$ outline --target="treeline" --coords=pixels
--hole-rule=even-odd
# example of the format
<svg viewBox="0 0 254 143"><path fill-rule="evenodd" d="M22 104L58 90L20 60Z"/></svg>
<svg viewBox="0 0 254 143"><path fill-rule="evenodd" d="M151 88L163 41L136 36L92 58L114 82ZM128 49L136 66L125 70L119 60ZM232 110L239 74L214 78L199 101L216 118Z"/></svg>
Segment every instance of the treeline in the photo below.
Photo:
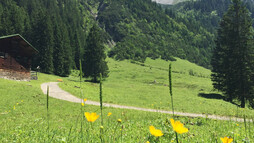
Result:
<svg viewBox="0 0 254 143"><path fill-rule="evenodd" d="M53 73L62 76L68 76L71 69L79 68L79 59L83 58L86 36L94 21L86 7L86 3L81 1L63 0L0 0L0 36L9 35L17 33L21 34L26 39L37 49L39 50L39 54L34 56L32 68L40 66L41 72L48 73Z"/></svg>

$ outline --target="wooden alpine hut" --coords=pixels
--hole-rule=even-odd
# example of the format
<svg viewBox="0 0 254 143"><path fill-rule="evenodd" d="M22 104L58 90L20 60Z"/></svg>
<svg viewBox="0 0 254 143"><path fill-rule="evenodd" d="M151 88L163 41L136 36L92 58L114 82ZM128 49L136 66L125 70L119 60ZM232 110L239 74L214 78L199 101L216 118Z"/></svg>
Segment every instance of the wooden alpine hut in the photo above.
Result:
<svg viewBox="0 0 254 143"><path fill-rule="evenodd" d="M16 35L11 35L0 37L0 78L4 78L18 80L30 80L31 60L34 55L38 54L38 51L27 41L20 35L18 34L14 34Z"/></svg>

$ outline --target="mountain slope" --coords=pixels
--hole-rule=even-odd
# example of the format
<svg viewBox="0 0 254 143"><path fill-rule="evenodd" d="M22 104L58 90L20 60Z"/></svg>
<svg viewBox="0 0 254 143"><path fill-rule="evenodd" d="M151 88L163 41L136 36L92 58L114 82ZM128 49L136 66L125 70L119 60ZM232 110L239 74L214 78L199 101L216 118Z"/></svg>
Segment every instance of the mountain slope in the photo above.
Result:
<svg viewBox="0 0 254 143"><path fill-rule="evenodd" d="M166 14L160 6L149 0L130 1L118 0L112 0L110 1L102 2L102 7L99 11L97 18L100 24L111 36L116 43L116 47L114 47L108 55L120 60L125 59L134 59L142 62L145 61L146 57L150 57L154 59L160 57L166 60L173 60L172 56L176 56L197 63L208 68L211 55L211 50L214 45L210 42L214 40L214 35L202 27L198 30L192 29L188 29L184 23L178 22L172 17Z"/></svg>
<svg viewBox="0 0 254 143"><path fill-rule="evenodd" d="M20 33L35 47L40 51L40 54L33 59L33 68L39 66L43 68L41 72L52 73L63 76L68 76L70 69L79 68L79 59L82 59L86 44L85 40L92 24L99 24L101 28L101 34L105 43L110 43L112 48L107 56L113 57L118 60L131 59L144 62L148 56L153 59L160 58L167 60L174 60L173 56L185 59L207 68L210 68L211 52L215 45L214 42L219 21L221 17L226 10L231 1L227 0L204 0L183 2L164 9L161 6L150 0L138 0L134 1L118 0L81 0L77 1L67 0L40 0L36 1L28 0L2 0L0 3L0 36L8 35L16 33ZM251 12L254 13L254 7L251 0L246 0L247 5Z"/></svg>

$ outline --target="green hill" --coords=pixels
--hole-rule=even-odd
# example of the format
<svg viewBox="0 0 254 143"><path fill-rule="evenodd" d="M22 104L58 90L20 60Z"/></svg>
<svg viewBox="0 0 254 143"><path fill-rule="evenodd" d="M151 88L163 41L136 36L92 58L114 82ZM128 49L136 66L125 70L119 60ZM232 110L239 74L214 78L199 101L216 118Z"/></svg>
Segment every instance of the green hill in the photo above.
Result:
<svg viewBox="0 0 254 143"><path fill-rule="evenodd" d="M103 83L103 101L110 103L157 109L170 110L170 99L168 85L168 66L170 62L158 59L157 60L147 59L144 64L126 60L119 62L109 58L108 63L110 71L110 76ZM223 100L223 95L213 90L212 83L210 79L210 70L201 67L182 59L176 58L178 61L172 62L173 78L173 89L175 108L176 111L198 113L225 115L236 116L238 108L234 105ZM92 83L86 82L81 85L84 89L84 96L90 100L99 101L98 95L99 93L99 85ZM79 88L73 88L76 87L80 87L79 82L75 82L80 78L71 76L66 82L60 83L60 87L77 96L79 96L80 92ZM249 109L247 114L254 115L254 111Z"/></svg>

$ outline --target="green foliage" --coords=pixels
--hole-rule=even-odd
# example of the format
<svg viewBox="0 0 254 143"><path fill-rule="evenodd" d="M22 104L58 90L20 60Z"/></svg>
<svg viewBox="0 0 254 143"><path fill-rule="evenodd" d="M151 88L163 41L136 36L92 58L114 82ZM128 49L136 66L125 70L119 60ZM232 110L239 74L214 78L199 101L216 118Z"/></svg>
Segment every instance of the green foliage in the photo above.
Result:
<svg viewBox="0 0 254 143"><path fill-rule="evenodd" d="M197 15L195 10L189 13L173 12L177 9L166 9L165 12L155 3L149 0L139 1L134 1L112 0L112 1L102 4L100 11L99 9L98 19L100 23L111 36L116 43L116 46L109 51L109 56L118 60L131 59L141 62L145 61L148 56L153 59L160 58L167 60L173 60L172 57L175 56L185 59L208 68L210 67L211 49L216 45L212 42L214 39L214 35L213 33L215 28L211 29L206 28L208 24L207 20L210 19L211 15L204 16L199 19L197 17L203 14L200 11ZM218 17L213 16L212 18L218 21Z"/></svg>
<svg viewBox="0 0 254 143"><path fill-rule="evenodd" d="M218 36L216 42L216 47L214 51L214 55L212 61L213 70L212 77L214 88L224 92L230 102L236 99L241 101L241 107L245 108L245 100L248 99L251 101L254 99L253 93L253 86L254 84L252 79L254 76L253 65L254 57L252 53L254 49L253 44L253 33L252 20L249 13L247 9L240 0L233 0L233 4L231 5L221 21L219 30L218 31Z"/></svg>
<svg viewBox="0 0 254 143"><path fill-rule="evenodd" d="M102 77L108 77L108 72L109 74L107 63L105 60L106 59L105 48L102 42L101 33L99 29L95 24L91 29L89 34L86 40L86 49L84 53L83 70L84 76L87 77L92 77L93 82L97 82L97 78L101 76L99 75L102 74Z"/></svg>
<svg viewBox="0 0 254 143"><path fill-rule="evenodd" d="M219 26L219 22L223 15L227 10L230 4L231 4L231 0L198 0L196 1L187 1L165 8L165 13L175 20L178 23L183 23L192 34L193 35L192 44L194 48L191 48L190 50L186 56L188 60L199 64L205 67L211 68L210 63L212 56L212 49L214 49L216 44L214 41L217 34L216 31ZM250 0L244 0L244 3L250 11L249 12L254 13L254 3ZM254 15L252 14L252 18Z"/></svg>
<svg viewBox="0 0 254 143"><path fill-rule="evenodd" d="M34 31L33 36L34 39L36 39L38 40L34 41L35 44L40 53L35 59L36 63L38 63L40 66L42 72L47 73L53 73L54 68L53 67L53 42L54 42L52 22L51 20L44 11L38 11L38 13L36 13L37 17L36 18L35 23L33 23L33 28L37 31ZM36 34L39 33L41 34Z"/></svg>
<svg viewBox="0 0 254 143"><path fill-rule="evenodd" d="M102 42L111 46L108 55L118 60L131 59L140 62L145 62L147 57L154 59L160 58L166 60L175 60L171 57L177 57L185 59L207 68L211 68L210 63L212 55L212 50L216 45L214 41L219 21L231 2L228 0L209 0L187 1L168 7L159 5L149 0L137 0L133 1L117 0L81 0L77 1L67 0L39 0L35 1L31 0L2 0L0 3L0 36L8 35L18 33L22 35L36 48L42 53L33 58L32 68L41 67L41 71L48 73L54 73L61 76L68 76L70 73L70 69L79 69L79 59L84 58L85 47L89 32L95 22L101 29ZM248 8L253 14L254 10L254 4L249 0L244 0Z"/></svg>
<svg viewBox="0 0 254 143"><path fill-rule="evenodd" d="M32 68L37 68L35 67L40 66L42 72L49 73L54 73L61 76L67 76L70 74L70 70L73 69L79 68L79 60L84 52L85 41L83 40L87 34L87 30L90 29L89 24L85 19L90 19L90 21L94 21L91 17L88 9L86 9L87 4L83 1L57 0L59 1L43 0L39 0L35 1L29 0L4 0L0 2L0 36L9 35L13 34L18 33L24 36L34 47L38 49L40 53L34 57L32 64Z"/></svg>

